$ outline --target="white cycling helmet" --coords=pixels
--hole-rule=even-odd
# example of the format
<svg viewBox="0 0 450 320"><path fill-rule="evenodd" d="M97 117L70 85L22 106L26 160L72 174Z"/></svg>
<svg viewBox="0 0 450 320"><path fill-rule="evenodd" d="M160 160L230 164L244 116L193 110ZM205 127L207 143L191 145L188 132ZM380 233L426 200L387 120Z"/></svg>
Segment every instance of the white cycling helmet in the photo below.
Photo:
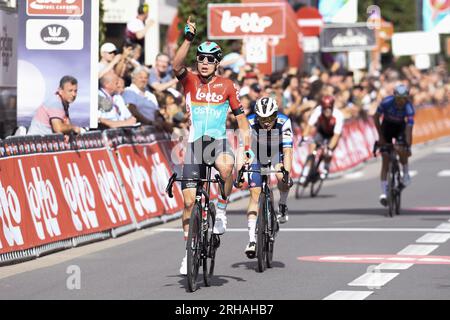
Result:
<svg viewBox="0 0 450 320"><path fill-rule="evenodd" d="M270 97L263 97L257 101L255 108L255 112L259 118L268 118L272 116L277 114L278 110L278 106L276 100Z"/></svg>

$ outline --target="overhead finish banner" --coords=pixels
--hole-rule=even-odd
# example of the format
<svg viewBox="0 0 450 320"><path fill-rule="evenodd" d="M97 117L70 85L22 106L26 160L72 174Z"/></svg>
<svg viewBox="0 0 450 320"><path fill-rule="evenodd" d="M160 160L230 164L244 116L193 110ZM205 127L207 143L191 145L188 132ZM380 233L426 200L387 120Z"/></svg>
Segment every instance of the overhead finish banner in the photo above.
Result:
<svg viewBox="0 0 450 320"><path fill-rule="evenodd" d="M18 3L19 19L18 64L18 124L28 127L37 109L47 101L52 98L58 89L61 78L67 75L75 77L78 81L78 94L75 102L70 105L69 114L71 122L79 126L97 128L98 73L98 40L99 0L55 0L51 1L43 0L25 0Z"/></svg>
<svg viewBox="0 0 450 320"><path fill-rule="evenodd" d="M237 3L229 4L208 4L208 39L242 39L248 37L257 36L285 38L286 34L286 8L285 3L251 3L241 4Z"/></svg>
<svg viewBox="0 0 450 320"><path fill-rule="evenodd" d="M376 40L375 31L371 29L364 23L360 24L356 24L342 25L338 24L334 25L325 25L320 37L321 51L326 52L335 52L358 51L368 51L374 49L377 43Z"/></svg>
<svg viewBox="0 0 450 320"><path fill-rule="evenodd" d="M423 23L424 31L431 31L441 33L450 33L450 0L423 0Z"/></svg>

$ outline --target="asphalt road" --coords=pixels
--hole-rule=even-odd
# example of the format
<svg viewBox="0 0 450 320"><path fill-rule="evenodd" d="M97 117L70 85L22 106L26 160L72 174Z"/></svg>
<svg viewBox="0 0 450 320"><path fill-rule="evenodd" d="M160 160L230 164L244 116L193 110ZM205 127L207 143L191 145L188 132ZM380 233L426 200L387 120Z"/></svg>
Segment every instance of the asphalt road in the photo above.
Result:
<svg viewBox="0 0 450 320"><path fill-rule="evenodd" d="M184 245L179 221L146 229L121 237L57 253L18 265L0 268L0 299L91 299L238 300L260 299L264 300L381 299L450 299L450 215L450 141L446 140L416 149L411 168L414 176L412 185L403 192L403 210L400 216L389 218L385 216L386 210L378 204L379 187L378 174L380 162L369 163L360 171L351 173L339 179L327 181L318 198L296 200L291 197L288 202L290 210L289 222L285 224L276 241L273 268L261 273L256 272L256 260L248 260L243 252L248 240L245 213L248 199L243 199L229 205L228 220L228 231L222 238L222 245L218 251L216 273L208 289L201 284L197 292L188 294L184 277L177 273L184 253Z"/></svg>

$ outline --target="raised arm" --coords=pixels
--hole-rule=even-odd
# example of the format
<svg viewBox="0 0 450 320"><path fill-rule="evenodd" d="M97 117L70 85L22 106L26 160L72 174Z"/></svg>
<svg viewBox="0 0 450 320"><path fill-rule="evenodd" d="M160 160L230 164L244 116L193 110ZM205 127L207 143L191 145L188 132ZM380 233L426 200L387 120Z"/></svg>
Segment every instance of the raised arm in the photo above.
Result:
<svg viewBox="0 0 450 320"><path fill-rule="evenodd" d="M174 58L173 64L173 68L176 75L179 75L185 67L185 60L189 51L191 44L196 32L196 28L195 23L191 21L191 17L189 16L184 32L185 36L185 40L177 51Z"/></svg>

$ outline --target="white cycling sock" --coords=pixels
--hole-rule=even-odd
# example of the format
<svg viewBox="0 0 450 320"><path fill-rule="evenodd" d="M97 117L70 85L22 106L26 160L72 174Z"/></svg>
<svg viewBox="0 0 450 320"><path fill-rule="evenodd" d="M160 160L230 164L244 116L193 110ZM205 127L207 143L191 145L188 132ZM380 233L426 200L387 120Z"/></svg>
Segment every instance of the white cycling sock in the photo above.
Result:
<svg viewBox="0 0 450 320"><path fill-rule="evenodd" d="M308 176L310 171L310 167L305 167L302 174L303 177L307 177Z"/></svg>
<svg viewBox="0 0 450 320"><path fill-rule="evenodd" d="M388 184L387 180L383 180L382 182L381 180L381 189L383 194L387 194L387 190Z"/></svg>
<svg viewBox="0 0 450 320"><path fill-rule="evenodd" d="M221 214L225 215L226 214L226 210L228 202L227 200L223 200L221 196L219 196L217 204L217 210L216 210L218 214Z"/></svg>
<svg viewBox="0 0 450 320"><path fill-rule="evenodd" d="M256 220L248 220L248 224L249 238L249 242L256 242L256 234L255 236L256 228Z"/></svg>
<svg viewBox="0 0 450 320"><path fill-rule="evenodd" d="M409 174L409 166L410 165L407 164L403 165L403 174L404 176L408 174Z"/></svg>
<svg viewBox="0 0 450 320"><path fill-rule="evenodd" d="M281 192L280 190L280 197L279 204L282 205L286 205L288 196L289 195L289 191L285 192Z"/></svg>

